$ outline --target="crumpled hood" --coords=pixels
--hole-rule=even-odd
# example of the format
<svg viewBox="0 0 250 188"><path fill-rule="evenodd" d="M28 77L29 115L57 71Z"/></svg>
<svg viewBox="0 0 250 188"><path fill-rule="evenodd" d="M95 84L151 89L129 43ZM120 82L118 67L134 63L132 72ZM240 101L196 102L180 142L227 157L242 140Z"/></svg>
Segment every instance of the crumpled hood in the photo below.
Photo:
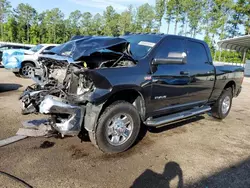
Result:
<svg viewBox="0 0 250 188"><path fill-rule="evenodd" d="M129 43L126 39L115 37L92 37L88 36L77 40L70 41L54 48L50 51L58 55L68 56L72 58L75 62L76 61L80 60L82 57L86 56L90 56L90 55L103 49L107 49L115 52L119 52L123 53L127 48Z"/></svg>

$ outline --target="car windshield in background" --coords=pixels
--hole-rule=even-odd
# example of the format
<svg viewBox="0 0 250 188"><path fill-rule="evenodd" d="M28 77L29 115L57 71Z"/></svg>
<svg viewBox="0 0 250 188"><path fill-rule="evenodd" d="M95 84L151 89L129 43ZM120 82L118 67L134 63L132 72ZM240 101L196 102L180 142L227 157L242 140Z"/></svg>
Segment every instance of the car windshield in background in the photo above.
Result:
<svg viewBox="0 0 250 188"><path fill-rule="evenodd" d="M131 35L121 36L121 38L123 38L127 40L130 44L130 45L129 49L134 59L138 60L139 59L143 57L148 54L155 45L161 40L162 36L152 35L141 35L137 34L139 35Z"/></svg>
<svg viewBox="0 0 250 188"><path fill-rule="evenodd" d="M42 46L44 45L39 45L41 44L37 45L31 48L30 51L37 52L44 47Z"/></svg>

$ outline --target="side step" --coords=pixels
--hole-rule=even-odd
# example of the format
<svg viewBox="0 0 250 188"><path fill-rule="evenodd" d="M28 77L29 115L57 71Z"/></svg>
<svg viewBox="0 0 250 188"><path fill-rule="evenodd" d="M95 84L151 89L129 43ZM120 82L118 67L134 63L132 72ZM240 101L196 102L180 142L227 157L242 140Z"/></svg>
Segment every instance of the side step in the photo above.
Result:
<svg viewBox="0 0 250 188"><path fill-rule="evenodd" d="M162 125L175 121L190 117L200 114L204 113L211 110L211 107L209 106L202 106L204 107L196 108L189 110L173 114L157 118L151 119L149 119L144 122L147 126L151 126L154 127Z"/></svg>

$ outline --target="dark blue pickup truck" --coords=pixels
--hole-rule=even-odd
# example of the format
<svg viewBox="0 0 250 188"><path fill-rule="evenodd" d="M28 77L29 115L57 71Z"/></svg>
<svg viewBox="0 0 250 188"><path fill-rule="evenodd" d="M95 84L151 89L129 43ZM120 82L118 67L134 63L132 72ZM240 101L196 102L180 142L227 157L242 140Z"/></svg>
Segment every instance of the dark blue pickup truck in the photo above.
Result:
<svg viewBox="0 0 250 188"><path fill-rule="evenodd" d="M180 36L153 34L130 34L122 37L83 37L79 39L70 41L52 50L55 55L43 56L39 60L43 66L40 70L34 70L33 77L40 76L39 84L28 88L21 97L24 106L23 114L38 112L51 115L51 126L60 133L64 135L78 135L87 131L91 140L100 150L106 153L115 153L122 152L130 148L136 140L142 126L158 127L179 120L211 111L212 116L221 119L225 118L230 111L233 98L238 96L241 90L244 68L235 66L214 66L208 45L203 41Z"/></svg>

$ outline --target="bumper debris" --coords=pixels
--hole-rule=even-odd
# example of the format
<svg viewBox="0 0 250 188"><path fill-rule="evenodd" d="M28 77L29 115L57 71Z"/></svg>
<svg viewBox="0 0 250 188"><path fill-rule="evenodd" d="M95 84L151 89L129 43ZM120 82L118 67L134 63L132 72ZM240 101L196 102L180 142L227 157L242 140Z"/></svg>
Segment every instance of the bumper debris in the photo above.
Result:
<svg viewBox="0 0 250 188"><path fill-rule="evenodd" d="M54 115L52 114L57 114L57 116L52 117L52 125L54 129L55 129L63 135L78 135L81 130L81 127L85 110L85 108L70 104L66 101L60 98L49 95L45 97L45 98L41 103L39 109L40 109L40 113L45 114L49 114Z"/></svg>

